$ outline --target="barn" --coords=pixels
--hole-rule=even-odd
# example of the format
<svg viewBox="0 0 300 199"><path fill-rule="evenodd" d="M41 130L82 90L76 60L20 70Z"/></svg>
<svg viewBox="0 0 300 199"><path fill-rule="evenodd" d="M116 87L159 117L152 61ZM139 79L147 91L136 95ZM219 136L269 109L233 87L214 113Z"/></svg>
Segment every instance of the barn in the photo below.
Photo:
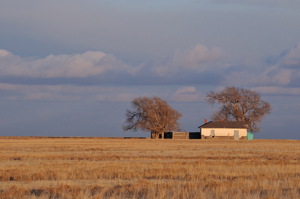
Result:
<svg viewBox="0 0 300 199"><path fill-rule="evenodd" d="M199 128L200 128L201 139L221 138L226 139L243 140L247 140L247 130L249 126L248 122L238 121L214 121L206 122L206 119L204 124L198 127Z"/></svg>

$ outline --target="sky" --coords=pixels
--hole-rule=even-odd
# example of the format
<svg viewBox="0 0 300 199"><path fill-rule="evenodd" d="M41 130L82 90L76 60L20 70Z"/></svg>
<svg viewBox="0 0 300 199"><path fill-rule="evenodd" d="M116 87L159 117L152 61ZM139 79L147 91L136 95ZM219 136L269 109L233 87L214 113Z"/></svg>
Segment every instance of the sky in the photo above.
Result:
<svg viewBox="0 0 300 199"><path fill-rule="evenodd" d="M126 0L88 0L84 1L70 0L37 1L33 0L0 0L0 111L0 136L73 136L150 137L150 132L124 132L122 128L126 110L131 108L131 100L140 96L157 96L165 100L183 115L180 121L182 130L194 132L217 110L218 106L211 106L204 100L208 91L219 91L228 86L250 89L259 92L263 100L271 104L272 112L264 118L261 124L262 130L253 137L259 139L300 139L299 123L300 117L300 0L294 0L166 0L162 1Z"/></svg>

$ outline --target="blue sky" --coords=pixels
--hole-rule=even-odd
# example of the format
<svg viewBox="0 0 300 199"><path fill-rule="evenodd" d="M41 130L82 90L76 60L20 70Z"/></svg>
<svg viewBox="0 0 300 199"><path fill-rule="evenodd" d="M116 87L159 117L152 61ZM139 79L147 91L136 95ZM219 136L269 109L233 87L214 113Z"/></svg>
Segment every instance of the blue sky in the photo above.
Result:
<svg viewBox="0 0 300 199"><path fill-rule="evenodd" d="M36 1L32 0L16 1L0 1L0 105L2 112L0 116L0 135L25 136L35 135L46 136L149 136L149 133L138 133L123 132L121 126L125 119L125 112L133 98L140 96L151 96L156 95L168 101L172 106L183 114L181 121L183 131L198 131L197 127L219 107L210 107L204 100L206 93L211 90L217 91L227 86L233 86L250 89L260 92L263 99L272 105L272 113L262 121L262 132L255 134L255 138L300 139L299 127L300 95L300 0L188 0L184 1L92 0L83 1L73 0Z"/></svg>

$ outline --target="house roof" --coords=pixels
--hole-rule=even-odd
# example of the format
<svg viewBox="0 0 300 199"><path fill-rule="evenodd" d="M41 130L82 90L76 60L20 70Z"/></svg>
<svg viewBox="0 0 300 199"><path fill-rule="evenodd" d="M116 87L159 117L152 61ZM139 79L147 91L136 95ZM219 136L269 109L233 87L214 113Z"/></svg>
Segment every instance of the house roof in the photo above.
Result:
<svg viewBox="0 0 300 199"><path fill-rule="evenodd" d="M199 128L247 128L249 127L249 123L245 121L211 121L198 127Z"/></svg>

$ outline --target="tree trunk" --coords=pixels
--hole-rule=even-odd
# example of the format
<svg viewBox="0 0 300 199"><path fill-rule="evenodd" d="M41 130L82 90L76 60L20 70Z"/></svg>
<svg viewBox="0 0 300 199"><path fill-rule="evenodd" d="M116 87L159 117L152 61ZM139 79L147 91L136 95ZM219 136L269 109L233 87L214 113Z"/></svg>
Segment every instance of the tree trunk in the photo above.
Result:
<svg viewBox="0 0 300 199"><path fill-rule="evenodd" d="M159 137L159 133L157 132L151 132L151 139L158 139Z"/></svg>

